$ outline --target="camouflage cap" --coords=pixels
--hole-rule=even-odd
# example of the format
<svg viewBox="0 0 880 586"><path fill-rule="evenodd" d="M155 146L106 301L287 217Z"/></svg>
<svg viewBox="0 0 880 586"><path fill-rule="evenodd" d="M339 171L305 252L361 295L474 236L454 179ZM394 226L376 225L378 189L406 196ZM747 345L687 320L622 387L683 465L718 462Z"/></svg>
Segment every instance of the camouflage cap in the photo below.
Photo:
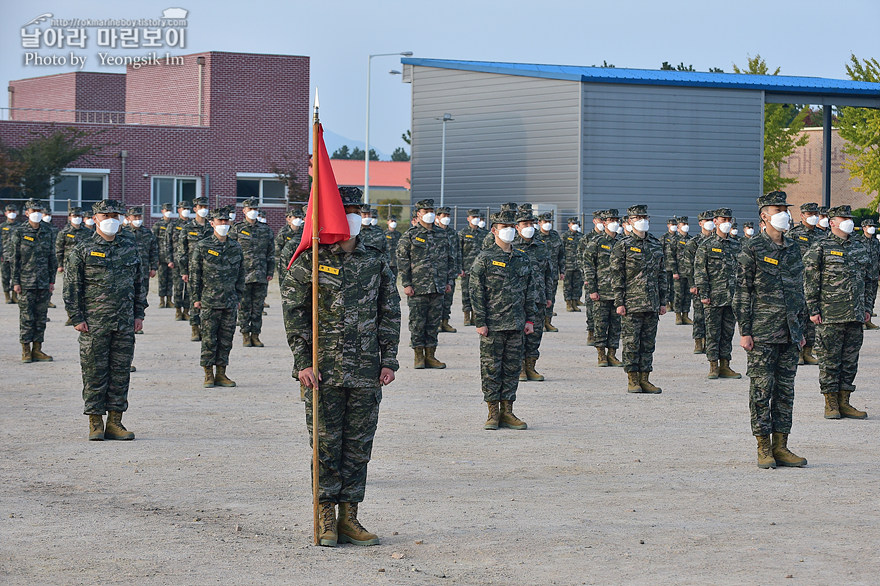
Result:
<svg viewBox="0 0 880 586"><path fill-rule="evenodd" d="M548 221L552 221L553 217L553 216L552 212L545 212L540 215L540 219Z"/></svg>
<svg viewBox="0 0 880 586"><path fill-rule="evenodd" d="M678 222L678 217L676 216L671 216L673 217L669 217L667 221L667 224L677 224Z"/></svg>
<svg viewBox="0 0 880 586"><path fill-rule="evenodd" d="M40 210L44 209L42 201L38 199L30 198L23 204L23 209L25 210L29 209Z"/></svg>
<svg viewBox="0 0 880 586"><path fill-rule="evenodd" d="M95 203L92 207L93 214L110 214L114 213L119 214L124 214L124 206L119 202L112 199L106 199Z"/></svg>
<svg viewBox="0 0 880 586"><path fill-rule="evenodd" d="M373 218L378 218L378 210L374 208L370 210L370 217Z"/></svg>
<svg viewBox="0 0 880 586"><path fill-rule="evenodd" d="M185 200L182 200L178 202L177 207L178 210L183 209L190 209L191 205L189 201Z"/></svg>
<svg viewBox="0 0 880 586"><path fill-rule="evenodd" d="M572 216L568 218L567 223L571 224L574 223L579 223L579 218L576 216Z"/></svg>
<svg viewBox="0 0 880 586"><path fill-rule="evenodd" d="M532 203L525 203L521 204L517 207L518 211L533 211L533 207Z"/></svg>
<svg viewBox="0 0 880 586"><path fill-rule="evenodd" d="M160 211L173 211L172 208L172 204L170 203L163 203L160 207Z"/></svg>
<svg viewBox="0 0 880 586"><path fill-rule="evenodd" d="M819 205L814 202L809 202L801 205L799 210L803 213L819 213Z"/></svg>
<svg viewBox="0 0 880 586"><path fill-rule="evenodd" d="M289 209L286 215L289 218L304 218L304 212L302 207L296 206Z"/></svg>
<svg viewBox="0 0 880 586"><path fill-rule="evenodd" d="M17 207L13 204L7 204L5 207L5 211L8 212L17 212Z"/></svg>
<svg viewBox="0 0 880 586"><path fill-rule="evenodd" d="M787 202L787 194L782 191L772 191L756 199L759 209L769 205L782 206L791 206Z"/></svg>
<svg viewBox="0 0 880 586"><path fill-rule="evenodd" d="M678 216L677 220L678 220L677 224L687 224L689 220L688 216Z"/></svg>
<svg viewBox="0 0 880 586"><path fill-rule="evenodd" d="M604 211L605 210L593 210L592 215L593 219L599 219L603 215Z"/></svg>
<svg viewBox="0 0 880 586"><path fill-rule="evenodd" d="M439 215L440 214L451 214L451 208L447 206L443 206L436 209L436 213Z"/></svg>
<svg viewBox="0 0 880 586"><path fill-rule="evenodd" d="M818 211L820 215L828 215L829 210L829 206L819 206Z"/></svg>
<svg viewBox="0 0 880 586"><path fill-rule="evenodd" d="M139 215L143 215L143 206L132 206L127 209L126 215L130 216Z"/></svg>
<svg viewBox="0 0 880 586"><path fill-rule="evenodd" d="M392 214L388 216L388 221L397 221L398 217L396 215Z"/></svg>
<svg viewBox="0 0 880 586"><path fill-rule="evenodd" d="M506 203L502 203L501 206L501 211L517 211L519 205L515 202L508 202Z"/></svg>
<svg viewBox="0 0 880 586"><path fill-rule="evenodd" d="M518 220L516 212L512 210L503 210L497 213L491 214L490 219L492 225L499 224L507 224L512 225L516 224Z"/></svg>
<svg viewBox="0 0 880 586"><path fill-rule="evenodd" d="M850 205L842 205L829 208L827 214L829 218L840 217L849 218L853 217L852 211Z"/></svg>
<svg viewBox="0 0 880 586"><path fill-rule="evenodd" d="M208 199L204 197L197 197L193 199L192 204L194 206L200 205L201 206L208 206Z"/></svg>
<svg viewBox="0 0 880 586"><path fill-rule="evenodd" d="M875 226L877 225L875 221L871 218L867 218L863 220L862 219L861 226Z"/></svg>
<svg viewBox="0 0 880 586"><path fill-rule="evenodd" d="M430 198L426 198L418 201L415 204L415 208L413 208L417 210L428 209L435 209L434 199Z"/></svg>
<svg viewBox="0 0 880 586"><path fill-rule="evenodd" d="M356 205L358 206L362 205L363 192L359 187L353 186L344 186L339 188L339 192L343 206L352 206Z"/></svg>
<svg viewBox="0 0 880 586"><path fill-rule="evenodd" d="M627 212L629 216L647 216L648 214L647 205L641 204L637 204L639 205L634 205L628 208Z"/></svg>
<svg viewBox="0 0 880 586"><path fill-rule="evenodd" d="M210 219L223 220L230 220L230 212L228 206L224 206L213 210L212 209L209 215Z"/></svg>
<svg viewBox="0 0 880 586"><path fill-rule="evenodd" d="M80 207L73 207L68 210L68 216L81 216L82 214L82 208Z"/></svg>
<svg viewBox="0 0 880 586"><path fill-rule="evenodd" d="M516 212L516 222L535 222L537 219L529 208L524 210L520 210Z"/></svg>
<svg viewBox="0 0 880 586"><path fill-rule="evenodd" d="M701 212L698 215L698 221L710 220L714 218L714 211L708 210Z"/></svg>
<svg viewBox="0 0 880 586"><path fill-rule="evenodd" d="M713 217L731 217L732 219L733 214L731 208L719 208L713 211Z"/></svg>
<svg viewBox="0 0 880 586"><path fill-rule="evenodd" d="M241 202L242 208L246 208L257 209L259 208L259 202L258 198L247 198ZM197 200L201 198L196 198L193 203L196 205L207 205L207 202L200 204Z"/></svg>
<svg viewBox="0 0 880 586"><path fill-rule="evenodd" d="M367 214L371 212L371 205L367 203L361 205L360 213L364 213L368 213Z"/></svg>
<svg viewBox="0 0 880 586"><path fill-rule="evenodd" d="M83 211L83 215L85 218L89 218L93 217L93 213L91 210L87 209Z"/></svg>
<svg viewBox="0 0 880 586"><path fill-rule="evenodd" d="M467 210L468 217L469 216L474 217L478 217L481 213L480 209L474 208L472 208Z"/></svg>
<svg viewBox="0 0 880 586"><path fill-rule="evenodd" d="M752 221L748 221L743 223L744 228L752 228L754 227L754 223Z"/></svg>

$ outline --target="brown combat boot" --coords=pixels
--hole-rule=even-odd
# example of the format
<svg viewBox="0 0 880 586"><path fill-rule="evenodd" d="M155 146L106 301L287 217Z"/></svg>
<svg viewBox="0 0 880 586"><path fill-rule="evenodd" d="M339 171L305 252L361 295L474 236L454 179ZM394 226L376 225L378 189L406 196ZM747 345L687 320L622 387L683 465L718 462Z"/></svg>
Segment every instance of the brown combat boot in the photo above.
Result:
<svg viewBox="0 0 880 586"><path fill-rule="evenodd" d="M694 343L694 349L693 354L706 354L705 343L705 338L694 338L695 345Z"/></svg>
<svg viewBox="0 0 880 586"><path fill-rule="evenodd" d="M337 531L336 508L335 503L329 502L320 502L318 514L318 542L320 546L333 547L337 546Z"/></svg>
<svg viewBox="0 0 880 586"><path fill-rule="evenodd" d="M75 325L71 319L69 317L63 326L73 326Z"/></svg>
<svg viewBox="0 0 880 586"><path fill-rule="evenodd" d="M572 300L572 307L574 312L581 312L581 311L580 307L584 304L581 303L579 299L577 300Z"/></svg>
<svg viewBox="0 0 880 586"><path fill-rule="evenodd" d="M641 388L644 393L653 394L658 394L662 393L662 389L658 387L649 381L649 372L640 372L640 384Z"/></svg>
<svg viewBox="0 0 880 586"><path fill-rule="evenodd" d="M425 347L415 347L414 350L415 357L414 362L414 369L422 369L426 368L425 357Z"/></svg>
<svg viewBox="0 0 880 586"><path fill-rule="evenodd" d="M588 346L595 346L595 339L593 330L588 330L587 343Z"/></svg>
<svg viewBox="0 0 880 586"><path fill-rule="evenodd" d="M837 393L840 416L844 418L866 419L869 415L864 411L858 410L851 406L849 399L852 391L846 390L842 390Z"/></svg>
<svg viewBox="0 0 880 586"><path fill-rule="evenodd" d="M89 432L88 441L104 441L104 423L102 415L89 414Z"/></svg>
<svg viewBox="0 0 880 586"><path fill-rule="evenodd" d="M7 304L11 304L13 303L11 299L11 297L9 291L4 291L5 303Z"/></svg>
<svg viewBox="0 0 880 586"><path fill-rule="evenodd" d="M200 327L197 325L192 325L191 328L191 341L201 341Z"/></svg>
<svg viewBox="0 0 880 586"><path fill-rule="evenodd" d="M175 313L175 321L182 321L184 320L182 308L178 307L177 306Z"/></svg>
<svg viewBox="0 0 880 586"><path fill-rule="evenodd" d="M439 331L446 333L456 333L458 330L450 325L448 319L443 319Z"/></svg>
<svg viewBox="0 0 880 586"><path fill-rule="evenodd" d="M264 345L259 338L259 333L251 333L250 335L251 343L253 347L264 347Z"/></svg>
<svg viewBox="0 0 880 586"><path fill-rule="evenodd" d="M628 386L627 392L632 393L643 393L642 388L640 382L640 373L636 371L627 372Z"/></svg>
<svg viewBox="0 0 880 586"><path fill-rule="evenodd" d="M607 348L607 355L608 365L612 367L622 367L623 363L616 357L616 348Z"/></svg>
<svg viewBox="0 0 880 586"><path fill-rule="evenodd" d="M566 311L568 312L572 312L576 310L572 307L572 300L568 299L565 300L566 304Z"/></svg>
<svg viewBox="0 0 880 586"><path fill-rule="evenodd" d="M842 416L840 411L838 393L833 392L831 393L824 393L825 403L824 418L829 419L841 419Z"/></svg>
<svg viewBox="0 0 880 586"><path fill-rule="evenodd" d="M682 324L685 325L693 325L693 321L688 317L688 313L683 311L682 316Z"/></svg>
<svg viewBox="0 0 880 586"><path fill-rule="evenodd" d="M464 318L463 325L466 326L472 326L474 325L473 318L473 312L471 311L464 311L463 314L464 314Z"/></svg>
<svg viewBox="0 0 880 586"><path fill-rule="evenodd" d="M499 426L505 428L517 430L523 430L527 429L527 424L515 415L512 410L513 401L501 401L500 410Z"/></svg>
<svg viewBox="0 0 880 586"><path fill-rule="evenodd" d="M766 469L775 469L777 465L776 461L773 455L770 436L756 436L757 444L757 464L759 468Z"/></svg>
<svg viewBox="0 0 880 586"><path fill-rule="evenodd" d="M226 375L226 365L216 365L216 373L214 377L215 385L219 387L236 387L236 382L230 379Z"/></svg>
<svg viewBox="0 0 880 586"><path fill-rule="evenodd" d="M358 503L339 503L339 515L336 528L339 542L362 546L370 546L379 544L379 539L377 535L366 530L360 523L357 518L358 508Z"/></svg>
<svg viewBox="0 0 880 586"><path fill-rule="evenodd" d="M46 362L53 361L53 357L49 355L42 352L42 342L33 342L33 346L31 352L31 357L34 362Z"/></svg>
<svg viewBox="0 0 880 586"><path fill-rule="evenodd" d="M544 331L547 332L556 332L560 331L556 327L552 325L550 316L546 316L544 322Z"/></svg>
<svg viewBox="0 0 880 586"><path fill-rule="evenodd" d="M682 316L681 312L676 312L675 315L675 325L684 325L683 323Z"/></svg>
<svg viewBox="0 0 880 586"><path fill-rule="evenodd" d="M185 321L189 321L190 317L190 313L188 308L183 308L183 314L182 312L183 320Z"/></svg>
<svg viewBox="0 0 880 586"><path fill-rule="evenodd" d="M32 354L31 343L22 343L22 363L30 363L33 361Z"/></svg>
<svg viewBox="0 0 880 586"><path fill-rule="evenodd" d="M108 413L107 422L104 433L104 438L108 440L132 440L135 438L135 434L129 431L123 426L121 421L122 417L122 412L117 412L109 411Z"/></svg>
<svg viewBox="0 0 880 586"><path fill-rule="evenodd" d="M608 367L609 365L606 348L602 347L597 347L597 367Z"/></svg>
<svg viewBox="0 0 880 586"><path fill-rule="evenodd" d="M718 361L709 361L710 369L706 379L714 380L719 378L719 368Z"/></svg>
<svg viewBox="0 0 880 586"><path fill-rule="evenodd" d="M499 405L499 401L491 401L487 402L488 408L488 417L484 425L484 429L489 430L495 430L499 429L499 417L500 419Z"/></svg>
<svg viewBox="0 0 880 586"><path fill-rule="evenodd" d="M204 377L203 388L213 388L215 385L215 381L214 374L212 366L204 366Z"/></svg>
<svg viewBox="0 0 880 586"><path fill-rule="evenodd" d="M243 346L246 347L252 347L253 345L251 338L251 334L250 333L242 332Z"/></svg>
<svg viewBox="0 0 880 586"><path fill-rule="evenodd" d="M536 364L537 358L533 357L525 358L525 370L528 381L544 381L545 377L536 371Z"/></svg>
<svg viewBox="0 0 880 586"><path fill-rule="evenodd" d="M874 325L870 319L864 324L864 329L867 330L875 330L880 329L880 326Z"/></svg>
<svg viewBox="0 0 880 586"><path fill-rule="evenodd" d="M788 434L773 432L772 437L772 455L775 461L779 466L790 467L802 467L807 465L807 460L796 455L787 448L787 442Z"/></svg>
<svg viewBox="0 0 880 586"><path fill-rule="evenodd" d="M13 304L17 304L19 300L19 298L18 294L13 291L10 293L12 305Z"/></svg>
<svg viewBox="0 0 880 586"><path fill-rule="evenodd" d="M803 363L807 365L818 365L818 360L813 353L813 346L805 346L802 350L802 355Z"/></svg>
<svg viewBox="0 0 880 586"><path fill-rule="evenodd" d="M424 362L426 368L439 369L446 369L446 364L436 359L435 354L436 347L425 347L424 352L425 357Z"/></svg>
<svg viewBox="0 0 880 586"><path fill-rule="evenodd" d="M528 379L526 371L526 365L525 358L522 362L522 366L521 371L519 375L519 381L527 381Z"/></svg>
<svg viewBox="0 0 880 586"><path fill-rule="evenodd" d="M742 375L734 371L730 368L730 359L721 359L719 369L719 377L729 379L741 379Z"/></svg>
<svg viewBox="0 0 880 586"><path fill-rule="evenodd" d="M48 304L48 308L56 308L56 305L50 301Z"/></svg>

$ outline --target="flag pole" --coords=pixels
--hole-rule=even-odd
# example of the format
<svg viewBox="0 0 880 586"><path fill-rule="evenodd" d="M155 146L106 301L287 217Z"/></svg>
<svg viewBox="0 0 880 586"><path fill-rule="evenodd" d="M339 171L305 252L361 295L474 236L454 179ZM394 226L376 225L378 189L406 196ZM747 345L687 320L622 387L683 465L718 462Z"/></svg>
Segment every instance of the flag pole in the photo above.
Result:
<svg viewBox="0 0 880 586"><path fill-rule="evenodd" d="M312 366L315 382L312 392L312 476L314 544L319 546L319 525L318 521L319 493L319 415L318 403L319 399L318 328L318 269L319 221L318 206L319 166L318 162L319 150L319 108L317 88L316 93L313 122L313 184L311 202L309 211L312 216Z"/></svg>

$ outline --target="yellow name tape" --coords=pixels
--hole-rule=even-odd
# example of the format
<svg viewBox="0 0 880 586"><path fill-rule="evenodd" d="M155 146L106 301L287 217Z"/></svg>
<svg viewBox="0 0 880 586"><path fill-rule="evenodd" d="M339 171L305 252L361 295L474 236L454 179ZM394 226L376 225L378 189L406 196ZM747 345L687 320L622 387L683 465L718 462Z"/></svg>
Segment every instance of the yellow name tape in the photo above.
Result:
<svg viewBox="0 0 880 586"><path fill-rule="evenodd" d="M470 239L474 238L474 236L469 234L467 234L466 233L465 238L472 238Z"/></svg>
<svg viewBox="0 0 880 586"><path fill-rule="evenodd" d="M318 269L319 271L328 273L334 275L339 275L340 270L336 268L323 265L319 265Z"/></svg>
<svg viewBox="0 0 880 586"><path fill-rule="evenodd" d="M641 252L643 251L639 248L635 247L630 247L630 250L634 252Z"/></svg>
<svg viewBox="0 0 880 586"><path fill-rule="evenodd" d="M809 239L807 237L803 236L799 236L799 239L803 241L809 241Z"/></svg>
<svg viewBox="0 0 880 586"><path fill-rule="evenodd" d="M76 238L76 236L72 234L67 234L66 236L69 238Z"/></svg>
<svg viewBox="0 0 880 586"><path fill-rule="evenodd" d="M424 243L427 241L424 239L419 237L415 237L415 240L420 242Z"/></svg>
<svg viewBox="0 0 880 586"><path fill-rule="evenodd" d="M686 245L686 241L681 241L680 239L679 244L683 245Z"/></svg>
<svg viewBox="0 0 880 586"><path fill-rule="evenodd" d="M167 230L167 227L165 226L160 226L159 229L162 230Z"/></svg>
<svg viewBox="0 0 880 586"><path fill-rule="evenodd" d="M506 263L498 261L494 261L492 262L493 266L506 267Z"/></svg>
<svg viewBox="0 0 880 586"><path fill-rule="evenodd" d="M392 236L390 235L386 235L387 240L388 239L392 239Z"/></svg>
<svg viewBox="0 0 880 586"><path fill-rule="evenodd" d="M219 252L210 249L209 248L208 253L215 256L219 256Z"/></svg>
<svg viewBox="0 0 880 586"><path fill-rule="evenodd" d="M29 236L24 236L23 238L26 240L30 241L34 241L34 238Z"/></svg>
<svg viewBox="0 0 880 586"><path fill-rule="evenodd" d="M241 233L242 234L250 236L251 234L249 232L242 230Z"/></svg>
<svg viewBox="0 0 880 586"><path fill-rule="evenodd" d="M180 226L176 226L175 229L179 230L183 230L184 229Z"/></svg>
<svg viewBox="0 0 880 586"><path fill-rule="evenodd" d="M719 248L711 248L712 252L716 252L720 253L724 251L723 250Z"/></svg>
<svg viewBox="0 0 880 586"><path fill-rule="evenodd" d="M778 260L766 256L762 259L766 262L774 265L778 265Z"/></svg>
<svg viewBox="0 0 880 586"><path fill-rule="evenodd" d="M190 235L198 236L199 234L200 233L196 232L191 231L187 233Z"/></svg>
<svg viewBox="0 0 880 586"><path fill-rule="evenodd" d="M608 245L603 244L602 246L601 244L601 248L609 250L612 248Z"/></svg>
<svg viewBox="0 0 880 586"><path fill-rule="evenodd" d="M102 252L93 251L89 254L92 256L96 257L105 258L106 256L106 254Z"/></svg>
<svg viewBox="0 0 880 586"><path fill-rule="evenodd" d="M575 239L572 237L567 237L567 240L572 241Z"/></svg>
<svg viewBox="0 0 880 586"><path fill-rule="evenodd" d="M836 251L833 250L829 251L831 255L838 256L844 256L844 253L840 251Z"/></svg>

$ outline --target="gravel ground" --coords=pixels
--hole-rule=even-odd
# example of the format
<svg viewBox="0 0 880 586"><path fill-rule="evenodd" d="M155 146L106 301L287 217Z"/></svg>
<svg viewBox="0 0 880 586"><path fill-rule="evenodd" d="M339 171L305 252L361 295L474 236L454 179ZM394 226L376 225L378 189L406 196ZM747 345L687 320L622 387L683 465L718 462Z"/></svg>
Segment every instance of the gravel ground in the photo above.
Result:
<svg viewBox="0 0 880 586"><path fill-rule="evenodd" d="M823 419L815 365L799 371L791 448L810 461L805 469L758 470L748 411L748 379L706 381L706 357L693 355L689 328L675 326L672 314L661 319L653 381L665 390L657 396L627 394L623 370L595 367L595 350L586 346L582 313L567 313L559 302L558 333L545 335L538 367L548 380L521 384L515 412L530 424L528 431L484 431L485 409L480 390L477 334L462 326L458 305L452 315L458 334L442 334L438 357L450 366L444 371L413 371L405 304L398 380L386 387L361 520L382 538L382 546L323 548L311 546L310 453L298 388L290 377L291 355L285 343L277 286L272 282L262 348L243 348L237 336L228 373L240 385L234 389L202 389L198 344L189 341L189 325L173 321L173 310L158 309L154 289L143 336L138 336L126 426L138 435L135 442L87 442L75 331L64 327L64 309L51 309L45 348L55 359L54 363L21 364L16 305L0 305L0 322L7 333L0 342L0 438L0 582L12 584L286 584L305 583L348 584L815 583L877 583L880 572L880 476L878 470L880 403L876 389L880 333L867 332L853 404L872 415L865 421ZM745 372L745 355L737 348L732 367Z"/></svg>

